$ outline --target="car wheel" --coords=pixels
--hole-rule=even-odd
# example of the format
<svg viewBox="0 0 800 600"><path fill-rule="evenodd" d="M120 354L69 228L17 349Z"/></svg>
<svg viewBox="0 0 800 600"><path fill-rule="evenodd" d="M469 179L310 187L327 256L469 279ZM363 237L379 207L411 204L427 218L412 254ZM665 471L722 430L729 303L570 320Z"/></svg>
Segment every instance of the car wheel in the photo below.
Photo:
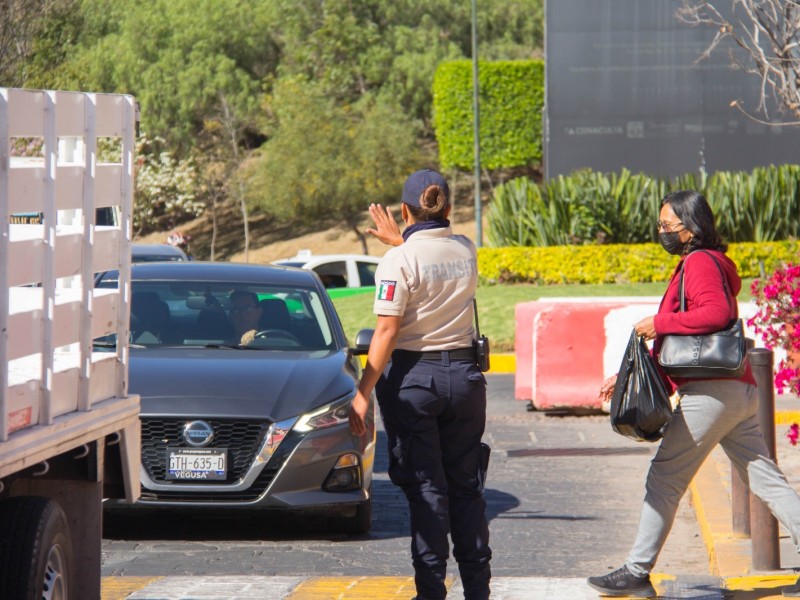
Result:
<svg viewBox="0 0 800 600"><path fill-rule="evenodd" d="M0 597L24 600L63 600L67 599L72 563L72 542L66 518L62 510L56 502L42 497L29 497L21 496L7 499L0 503Z"/></svg>

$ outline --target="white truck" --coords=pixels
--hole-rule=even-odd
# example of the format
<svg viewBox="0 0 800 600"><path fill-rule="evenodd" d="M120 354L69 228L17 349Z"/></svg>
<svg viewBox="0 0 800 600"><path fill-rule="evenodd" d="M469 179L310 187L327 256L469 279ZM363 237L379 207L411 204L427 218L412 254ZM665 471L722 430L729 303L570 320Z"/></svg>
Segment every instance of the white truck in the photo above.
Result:
<svg viewBox="0 0 800 600"><path fill-rule="evenodd" d="M61 599L99 600L103 498L124 498L133 503L139 495L139 397L127 393L131 226L136 108L131 96L0 88L0 598L6 600ZM94 289L95 273L119 268L120 289ZM98 349L97 340L119 340L117 345Z"/></svg>

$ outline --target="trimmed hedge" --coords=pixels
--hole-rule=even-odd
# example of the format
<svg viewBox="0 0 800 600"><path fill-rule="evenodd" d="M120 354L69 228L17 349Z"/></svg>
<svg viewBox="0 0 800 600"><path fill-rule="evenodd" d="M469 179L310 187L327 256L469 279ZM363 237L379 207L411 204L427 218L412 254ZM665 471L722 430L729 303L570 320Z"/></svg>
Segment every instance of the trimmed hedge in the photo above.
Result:
<svg viewBox="0 0 800 600"><path fill-rule="evenodd" d="M544 98L544 61L522 60L513 61L479 62L479 79L480 89L479 106L481 165L489 169L504 168L527 165L542 161L542 110ZM467 60L440 63L435 75L433 86L433 120L439 147L439 159L442 169L455 167L466 169L474 168L472 61Z"/></svg>
<svg viewBox="0 0 800 600"><path fill-rule="evenodd" d="M482 283L522 282L544 284L578 284L631 283L667 281L677 261L665 253L661 245L649 243L629 245L614 244L604 245L533 247L478 248L478 265ZM727 254L738 265L739 275L743 278L754 278L773 272L781 263L800 261L800 240L763 243L740 243L730 244Z"/></svg>

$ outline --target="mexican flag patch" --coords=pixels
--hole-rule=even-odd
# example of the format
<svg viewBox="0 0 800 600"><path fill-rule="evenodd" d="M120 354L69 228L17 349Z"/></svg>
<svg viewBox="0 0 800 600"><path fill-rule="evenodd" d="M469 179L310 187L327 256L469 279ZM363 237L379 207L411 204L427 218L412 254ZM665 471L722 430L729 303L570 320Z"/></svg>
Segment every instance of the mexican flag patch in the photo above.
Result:
<svg viewBox="0 0 800 600"><path fill-rule="evenodd" d="M378 292L378 300L392 301L394 297L395 290L397 282L396 281L382 280L379 287Z"/></svg>

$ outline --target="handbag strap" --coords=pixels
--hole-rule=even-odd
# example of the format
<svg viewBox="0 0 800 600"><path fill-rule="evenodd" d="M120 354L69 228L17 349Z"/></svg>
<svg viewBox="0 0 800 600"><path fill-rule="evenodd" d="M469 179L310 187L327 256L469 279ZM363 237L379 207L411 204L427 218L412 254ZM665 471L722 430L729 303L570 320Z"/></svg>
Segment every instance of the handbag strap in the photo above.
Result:
<svg viewBox="0 0 800 600"><path fill-rule="evenodd" d="M731 298L732 294L730 291L727 278L724 273L719 262L714 255L704 250L697 250L697 252L701 252L711 257L715 264L719 272L722 279L724 289L726 294L726 298L728 301L729 309L732 308ZM685 301L684 278L684 267L685 263L688 259L688 255L681 266L681 270L679 286L680 306L680 312L685 312Z"/></svg>

